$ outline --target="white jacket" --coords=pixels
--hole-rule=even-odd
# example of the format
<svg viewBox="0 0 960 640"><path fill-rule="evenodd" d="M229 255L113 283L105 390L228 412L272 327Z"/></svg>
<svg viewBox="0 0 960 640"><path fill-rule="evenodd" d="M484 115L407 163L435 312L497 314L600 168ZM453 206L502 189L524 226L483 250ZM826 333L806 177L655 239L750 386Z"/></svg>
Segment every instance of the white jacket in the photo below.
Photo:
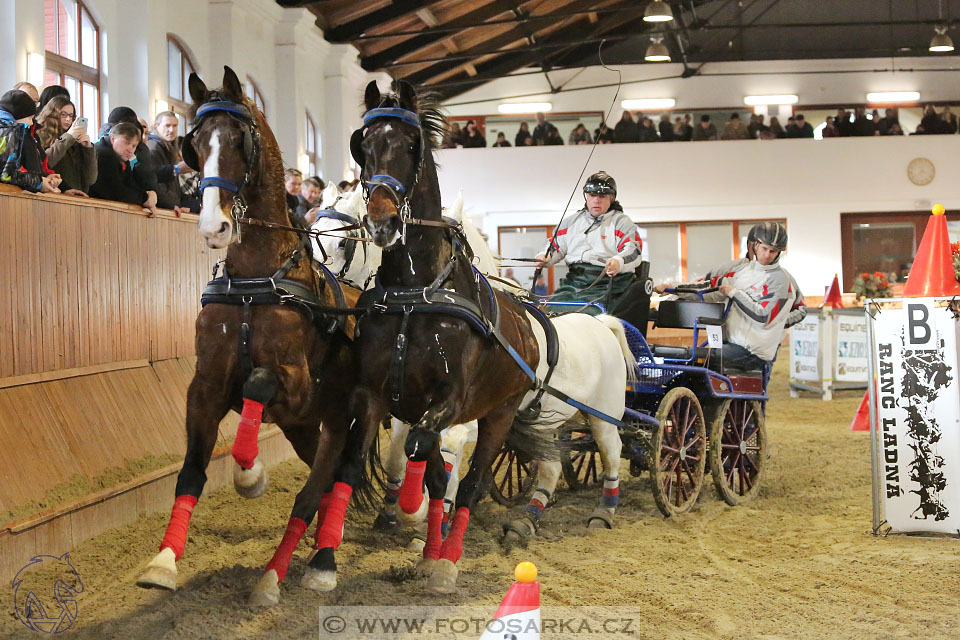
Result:
<svg viewBox="0 0 960 640"><path fill-rule="evenodd" d="M636 226L624 212L612 209L598 218L594 218L586 208L563 218L555 234L555 244L552 239L547 249L554 249L547 264L551 265L563 260L570 264L581 262L603 267L611 257L617 258L621 264L620 273L631 273L640 265L642 244Z"/></svg>

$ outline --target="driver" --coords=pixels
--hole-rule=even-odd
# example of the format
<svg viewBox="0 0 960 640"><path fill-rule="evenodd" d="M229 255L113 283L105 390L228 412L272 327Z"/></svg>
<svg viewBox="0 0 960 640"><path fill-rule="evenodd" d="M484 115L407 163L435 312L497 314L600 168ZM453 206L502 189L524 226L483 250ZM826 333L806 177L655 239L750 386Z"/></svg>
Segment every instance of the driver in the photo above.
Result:
<svg viewBox="0 0 960 640"><path fill-rule="evenodd" d="M731 300L730 310L725 323L725 336L721 354L724 367L743 370L761 369L773 361L784 335L788 318L803 317L806 311L791 275L779 265L779 258L787 243L787 232L779 222L764 222L755 227L754 259L738 260L719 269L712 269L708 277L710 285L719 287L719 291L703 296L706 301ZM675 285L663 284L655 289L660 292ZM795 306L799 298L801 307Z"/></svg>
<svg viewBox="0 0 960 640"><path fill-rule="evenodd" d="M617 189L615 180L604 171L591 175L584 185L585 207L571 216L566 217L562 220L546 250L537 256L538 267L547 267L564 260L569 266L568 273L554 292L553 299L587 303L598 301L611 310L617 306L617 302L627 291L635 280L634 272L641 263L642 243L636 226L624 212L622 207L616 199ZM604 274L613 279L590 288ZM593 306L583 310L592 314L600 313ZM611 287L609 299L607 295L607 286Z"/></svg>

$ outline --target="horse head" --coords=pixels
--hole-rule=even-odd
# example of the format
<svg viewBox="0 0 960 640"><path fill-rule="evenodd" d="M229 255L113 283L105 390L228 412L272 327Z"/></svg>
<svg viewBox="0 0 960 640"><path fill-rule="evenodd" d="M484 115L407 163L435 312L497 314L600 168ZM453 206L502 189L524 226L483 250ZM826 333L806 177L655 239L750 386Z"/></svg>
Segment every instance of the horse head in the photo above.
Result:
<svg viewBox="0 0 960 640"><path fill-rule="evenodd" d="M431 154L437 134L443 129L443 119L436 110L417 97L412 85L403 81L395 81L393 87L396 93L381 95L376 83L372 80L365 89L364 126L353 133L350 144L352 154L362 170L361 179L367 197L367 213L364 224L376 245L385 248L391 247L400 239L403 219L410 216L411 200L421 183L426 165L433 166ZM431 212L420 212L420 217L430 217ZM434 217L439 220L439 206Z"/></svg>
<svg viewBox="0 0 960 640"><path fill-rule="evenodd" d="M260 140L260 124L262 116L251 101L244 97L241 83L234 71L225 65L222 88L210 91L196 73L191 73L188 84L193 104L191 110L192 129L185 137L181 145L183 160L191 167L201 172L202 206L199 221L199 230L210 248L224 248L239 239L238 219L246 214L245 186L258 182L262 171L263 155Z"/></svg>

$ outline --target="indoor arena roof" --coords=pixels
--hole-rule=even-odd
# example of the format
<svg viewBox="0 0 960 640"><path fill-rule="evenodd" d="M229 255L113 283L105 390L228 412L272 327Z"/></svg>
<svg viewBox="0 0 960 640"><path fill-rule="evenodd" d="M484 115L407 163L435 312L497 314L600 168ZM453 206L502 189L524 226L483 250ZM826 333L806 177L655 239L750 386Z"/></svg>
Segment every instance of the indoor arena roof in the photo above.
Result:
<svg viewBox="0 0 960 640"><path fill-rule="evenodd" d="M599 64L597 47L604 38L603 59L608 64L642 63L652 37L662 37L674 61L688 65L685 74L694 75L702 62L738 60L809 59L936 55L927 50L938 24L952 25L952 15L960 15L960 0L920 0L667 0L676 19L655 24L643 20L648 0L368 0L276 0L283 7L306 7L317 16L316 23L329 42L353 44L360 52L361 67L432 88L446 99L488 82L523 69L537 71Z"/></svg>

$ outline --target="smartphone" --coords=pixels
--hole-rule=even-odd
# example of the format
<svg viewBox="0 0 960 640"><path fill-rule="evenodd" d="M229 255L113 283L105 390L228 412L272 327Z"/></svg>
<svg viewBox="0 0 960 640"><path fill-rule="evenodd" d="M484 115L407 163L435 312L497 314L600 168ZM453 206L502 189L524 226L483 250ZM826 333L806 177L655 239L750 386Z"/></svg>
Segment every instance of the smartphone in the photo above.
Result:
<svg viewBox="0 0 960 640"><path fill-rule="evenodd" d="M85 130L87 128L88 124L88 119L85 117L81 117L77 119L78 128L79 127Z"/></svg>

